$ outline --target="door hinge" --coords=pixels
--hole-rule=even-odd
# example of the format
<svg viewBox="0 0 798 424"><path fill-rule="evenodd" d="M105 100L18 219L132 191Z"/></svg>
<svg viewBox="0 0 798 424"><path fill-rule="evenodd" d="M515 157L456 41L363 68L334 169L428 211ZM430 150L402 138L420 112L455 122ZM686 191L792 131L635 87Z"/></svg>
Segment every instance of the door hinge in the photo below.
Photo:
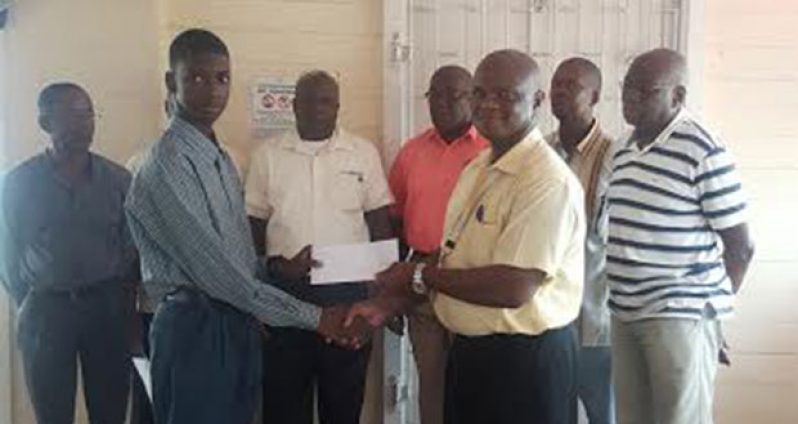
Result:
<svg viewBox="0 0 798 424"><path fill-rule="evenodd" d="M409 398L408 387L406 384L400 384L398 379L396 375L392 375L388 377L389 403L389 410L395 410L399 404L406 401Z"/></svg>
<svg viewBox="0 0 798 424"><path fill-rule="evenodd" d="M392 62L405 62L409 61L411 52L411 45L403 40L403 36L397 32L393 34L391 42L391 56L390 58Z"/></svg>

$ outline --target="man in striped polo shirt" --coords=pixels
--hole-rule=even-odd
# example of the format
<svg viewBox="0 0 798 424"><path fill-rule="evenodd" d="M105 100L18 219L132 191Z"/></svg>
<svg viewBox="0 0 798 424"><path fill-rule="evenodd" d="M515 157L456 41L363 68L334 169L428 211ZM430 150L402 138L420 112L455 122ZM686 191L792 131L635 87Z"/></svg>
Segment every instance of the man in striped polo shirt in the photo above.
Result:
<svg viewBox="0 0 798 424"><path fill-rule="evenodd" d="M622 424L712 424L712 402L719 351L721 347L720 319L731 315L734 295L740 287L753 252L744 215L746 206L737 172L728 150L684 110L686 95L686 61L679 53L665 49L657 49L636 57L624 79L622 96L624 118L634 129L626 145L614 157L613 172L605 200L608 217L607 277L610 285L610 306L613 314L612 327L613 380L616 386L618 421Z"/></svg>

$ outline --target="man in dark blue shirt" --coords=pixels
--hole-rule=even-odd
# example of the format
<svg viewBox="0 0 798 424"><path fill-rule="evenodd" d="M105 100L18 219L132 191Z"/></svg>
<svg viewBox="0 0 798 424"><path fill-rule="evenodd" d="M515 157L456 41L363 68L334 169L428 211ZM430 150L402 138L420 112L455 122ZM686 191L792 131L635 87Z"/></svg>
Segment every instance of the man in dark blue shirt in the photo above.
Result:
<svg viewBox="0 0 798 424"><path fill-rule="evenodd" d="M115 424L124 423L130 374L128 338L133 307L131 286L139 279L136 252L126 225L123 204L131 178L125 168L89 151L93 139L95 113L88 92L74 83L57 83L44 88L39 97L39 124L52 141L49 148L13 169L5 178L0 211L0 234L2 238L1 274L6 290L19 309L17 332L28 390L39 424L73 422L78 360L80 361L87 406L91 422Z"/></svg>

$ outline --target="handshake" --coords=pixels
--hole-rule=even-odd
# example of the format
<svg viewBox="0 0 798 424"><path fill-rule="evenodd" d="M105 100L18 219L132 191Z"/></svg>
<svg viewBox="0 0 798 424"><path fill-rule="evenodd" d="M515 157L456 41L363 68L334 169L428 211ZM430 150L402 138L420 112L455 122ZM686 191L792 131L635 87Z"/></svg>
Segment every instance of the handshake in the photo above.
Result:
<svg viewBox="0 0 798 424"><path fill-rule="evenodd" d="M329 342L352 349L358 349L367 342L375 330L381 327L392 317L406 312L424 298L412 292L411 283L417 264L410 262L397 262L375 276L373 295L367 300L347 306L336 306L323 309L317 332Z"/></svg>

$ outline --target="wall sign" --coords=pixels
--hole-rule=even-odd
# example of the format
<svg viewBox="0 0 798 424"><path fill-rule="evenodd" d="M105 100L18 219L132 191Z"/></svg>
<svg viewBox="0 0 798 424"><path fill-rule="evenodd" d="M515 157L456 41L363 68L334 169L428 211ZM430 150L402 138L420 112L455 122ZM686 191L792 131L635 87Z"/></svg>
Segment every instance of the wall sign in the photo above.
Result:
<svg viewBox="0 0 798 424"><path fill-rule="evenodd" d="M255 80L251 86L250 91L253 135L257 138L267 138L278 132L295 127L295 123L292 105L295 92L295 79L283 77L262 77Z"/></svg>

